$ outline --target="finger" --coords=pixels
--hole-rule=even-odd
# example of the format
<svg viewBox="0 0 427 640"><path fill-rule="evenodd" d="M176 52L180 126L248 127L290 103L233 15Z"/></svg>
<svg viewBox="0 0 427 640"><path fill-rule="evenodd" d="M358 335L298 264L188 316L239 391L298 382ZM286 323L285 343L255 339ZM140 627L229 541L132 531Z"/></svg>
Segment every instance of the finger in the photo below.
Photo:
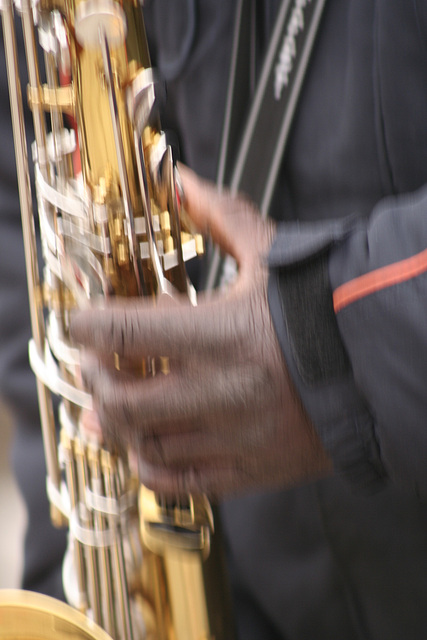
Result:
<svg viewBox="0 0 427 640"><path fill-rule="evenodd" d="M222 301L215 297L198 308L184 304L170 308L167 303L156 309L142 299L137 303L114 301L103 309L82 310L73 312L70 323L70 333L74 341L105 357L114 354L129 359L166 356L179 359L201 354L208 357L243 347L247 332L247 315L242 303L237 300ZM240 313L235 312L238 304Z"/></svg>
<svg viewBox="0 0 427 640"><path fill-rule="evenodd" d="M240 268L254 255L267 250L271 243L275 226L270 222L263 221L260 214L251 201L242 194L233 197L227 190L220 193L214 184L200 178L191 170L180 164L179 170L185 197L185 208L189 216L202 233L210 235L214 243L218 245L223 252L229 254L235 258Z"/></svg>
<svg viewBox="0 0 427 640"><path fill-rule="evenodd" d="M223 242L228 246L223 249L229 252L233 249L226 237L226 221L218 190L214 184L200 178L186 166L179 164L179 174L182 180L185 200L185 208L190 217L202 233L211 235L214 241L222 246Z"/></svg>
<svg viewBox="0 0 427 640"><path fill-rule="evenodd" d="M262 376L248 373L240 367L229 366L221 375L211 375L209 371L204 371L202 379L197 372L189 376L185 371L143 379L127 376L123 379L119 372L111 372L101 369L91 383L95 405L102 427L113 437L124 438L159 436L194 431L201 425L206 429L211 425L215 428L224 421L225 425L238 421L253 404L253 398L259 398L264 385Z"/></svg>
<svg viewBox="0 0 427 640"><path fill-rule="evenodd" d="M229 466L233 466L233 462L241 455L241 449L236 444L232 444L215 434L198 432L184 433L155 437L148 437L141 440L138 449L140 459L152 465L171 467L208 466L224 464L225 461Z"/></svg>
<svg viewBox="0 0 427 640"><path fill-rule="evenodd" d="M79 424L80 429L86 441L91 442L97 443L102 445L103 441L103 437L102 430L98 415L95 411L91 410L91 411L84 409L81 414Z"/></svg>
<svg viewBox="0 0 427 640"><path fill-rule="evenodd" d="M235 465L220 464L216 466L190 467L170 469L160 466L152 465L142 461L139 466L139 474L141 482L148 488L167 497L171 497L190 494L195 495L206 494L209 498L217 500L234 495L257 486L256 478L243 469Z"/></svg>
<svg viewBox="0 0 427 640"><path fill-rule="evenodd" d="M227 194L220 195L217 189L212 183L201 179L192 171L181 164L179 170L182 181L185 197L185 208L190 217L203 234L210 235L214 243L218 245L223 252L231 255L240 264L245 258L244 246L238 242L242 229L238 235L233 223L233 211L242 209L243 204L242 200L234 199ZM245 205L248 210L252 208L245 200Z"/></svg>

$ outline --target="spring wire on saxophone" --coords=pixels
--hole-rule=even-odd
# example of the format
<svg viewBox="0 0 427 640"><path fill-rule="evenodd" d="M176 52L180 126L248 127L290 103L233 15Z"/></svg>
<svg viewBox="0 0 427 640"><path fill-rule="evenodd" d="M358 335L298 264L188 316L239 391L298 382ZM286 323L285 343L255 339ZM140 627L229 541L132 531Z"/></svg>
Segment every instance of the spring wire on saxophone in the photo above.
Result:
<svg viewBox="0 0 427 640"><path fill-rule="evenodd" d="M47 470L47 489L54 525L68 527L68 547L63 569L65 594L76 612L64 604L32 594L0 594L0 640L27 636L42 640L76 638L127 640L227 640L233 638L220 536L214 529L213 509L205 496L193 496L169 502L140 485L132 456L91 438L81 427L85 412L92 410L92 398L79 384L79 353L69 340L69 316L71 309L103 304L112 296L159 298L185 292L193 305L197 299L186 275L185 262L203 250L201 238L184 226L171 151L160 126L156 105L156 82L150 62L140 4L127 0L23 0L16 7L22 22L28 77L27 99L33 116L35 141L32 145L43 268L39 273L14 25L14 7L11 0L0 0L11 105L33 337L29 346L30 362L36 377ZM141 364L141 376L168 375L168 360L147 358ZM52 395L59 396L59 438L56 432ZM45 77L42 82L38 59L41 50Z"/></svg>

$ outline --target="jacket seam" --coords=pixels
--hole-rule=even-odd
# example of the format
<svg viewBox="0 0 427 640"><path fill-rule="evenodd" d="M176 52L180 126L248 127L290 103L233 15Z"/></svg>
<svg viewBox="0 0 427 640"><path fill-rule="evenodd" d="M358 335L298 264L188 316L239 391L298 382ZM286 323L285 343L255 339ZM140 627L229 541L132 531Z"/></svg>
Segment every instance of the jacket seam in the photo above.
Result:
<svg viewBox="0 0 427 640"><path fill-rule="evenodd" d="M375 125L380 179L382 184L384 195L392 193L393 195L397 192L393 173L392 164L387 142L386 126L383 105L380 51L380 24L378 4L375 2L373 28L373 90L375 114Z"/></svg>

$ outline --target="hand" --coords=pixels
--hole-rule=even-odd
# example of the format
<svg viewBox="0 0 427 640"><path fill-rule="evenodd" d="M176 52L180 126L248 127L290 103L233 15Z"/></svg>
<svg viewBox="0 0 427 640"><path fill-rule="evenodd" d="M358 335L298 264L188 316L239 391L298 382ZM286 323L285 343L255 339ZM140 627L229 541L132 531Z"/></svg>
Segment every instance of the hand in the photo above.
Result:
<svg viewBox="0 0 427 640"><path fill-rule="evenodd" d="M268 270L265 259L276 229L272 221L265 222L246 200L218 194L213 186L201 181L186 168L181 171L188 213L201 232L210 234L223 251L232 255L238 263L239 271L235 284L224 294L216 294L192 308L186 300L172 301L154 307L145 300L116 300L103 309L77 312L71 323L72 336L90 353L90 363L83 367L83 377L94 397L94 402L105 437L135 448L140 458L141 481L150 488L167 494L206 493L212 497L220 497L250 489L285 486L319 476L331 468L330 462L293 388L272 324L267 301ZM114 351L129 364L148 356L169 356L171 373L144 379L128 371L116 371L112 357Z"/></svg>

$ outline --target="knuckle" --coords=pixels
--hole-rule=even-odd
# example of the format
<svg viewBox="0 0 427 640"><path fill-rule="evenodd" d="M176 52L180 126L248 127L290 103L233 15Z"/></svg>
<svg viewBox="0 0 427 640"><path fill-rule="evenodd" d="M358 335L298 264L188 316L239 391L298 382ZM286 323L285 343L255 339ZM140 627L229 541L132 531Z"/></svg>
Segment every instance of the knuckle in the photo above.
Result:
<svg viewBox="0 0 427 640"><path fill-rule="evenodd" d="M94 393L102 426L112 432L119 432L125 422L123 419L125 412L123 408L123 398L117 385L110 375L104 374Z"/></svg>
<svg viewBox="0 0 427 640"><path fill-rule="evenodd" d="M155 436L144 438L140 438L139 448L140 454L143 459L147 462L151 464L166 467L168 463L168 461L160 438Z"/></svg>
<svg viewBox="0 0 427 640"><path fill-rule="evenodd" d="M112 348L119 356L123 357L125 352L126 338L127 329L129 321L129 313L121 309L116 309L114 313L112 313L108 320L108 326L107 335L110 339Z"/></svg>

